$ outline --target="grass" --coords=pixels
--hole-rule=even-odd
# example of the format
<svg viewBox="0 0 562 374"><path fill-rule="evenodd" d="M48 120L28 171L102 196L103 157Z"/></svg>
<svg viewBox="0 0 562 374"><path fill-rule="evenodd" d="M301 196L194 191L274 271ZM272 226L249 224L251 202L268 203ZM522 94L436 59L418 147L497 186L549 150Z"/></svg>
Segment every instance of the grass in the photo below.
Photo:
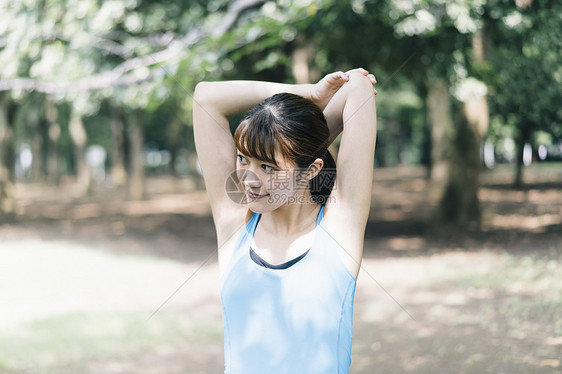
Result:
<svg viewBox="0 0 562 374"><path fill-rule="evenodd" d="M484 254L479 266L468 267L455 277L448 280L450 285L467 289L486 290L492 291L496 298L503 299L495 308L494 312L504 317L509 326L510 330L521 330L521 326L525 322L538 324L542 329L549 330L552 336L562 336L562 271L562 253L547 258L538 254L516 255L506 253L498 254Z"/></svg>
<svg viewBox="0 0 562 374"><path fill-rule="evenodd" d="M132 313L72 314L56 316L30 322L9 333L3 333L0 337L0 369L6 373L31 372L39 374L57 373L59 368L64 367L84 372L84 365L91 361L112 358L132 357L152 348L163 346L171 346L186 342L200 343L214 339L220 341L221 333L213 320L200 317L193 319L180 312L161 312L148 321L149 313Z"/></svg>
<svg viewBox="0 0 562 374"><path fill-rule="evenodd" d="M499 255L487 255L487 261L483 262L479 267L466 269L465 274L456 280L466 286L481 288L485 287L511 294L539 294L546 299L553 300L562 300L562 274L560 270L562 266L562 254L557 258L545 258L536 254L529 254L522 256L516 256L505 252Z"/></svg>

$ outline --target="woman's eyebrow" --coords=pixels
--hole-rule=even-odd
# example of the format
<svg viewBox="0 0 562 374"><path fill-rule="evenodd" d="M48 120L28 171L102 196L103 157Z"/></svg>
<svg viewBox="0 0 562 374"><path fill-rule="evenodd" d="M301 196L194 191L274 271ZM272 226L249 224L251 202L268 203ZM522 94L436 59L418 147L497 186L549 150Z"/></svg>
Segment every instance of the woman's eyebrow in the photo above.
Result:
<svg viewBox="0 0 562 374"><path fill-rule="evenodd" d="M269 162L262 160L257 159L259 162L267 165L267 164L275 166L276 168L280 168L280 166L275 162ZM254 157L244 154L244 153L237 149L237 154L241 155L247 158L254 159L255 159Z"/></svg>
<svg viewBox="0 0 562 374"><path fill-rule="evenodd" d="M250 159L254 159L254 157L248 155L238 150L237 151L237 155L241 155L245 157L246 158Z"/></svg>

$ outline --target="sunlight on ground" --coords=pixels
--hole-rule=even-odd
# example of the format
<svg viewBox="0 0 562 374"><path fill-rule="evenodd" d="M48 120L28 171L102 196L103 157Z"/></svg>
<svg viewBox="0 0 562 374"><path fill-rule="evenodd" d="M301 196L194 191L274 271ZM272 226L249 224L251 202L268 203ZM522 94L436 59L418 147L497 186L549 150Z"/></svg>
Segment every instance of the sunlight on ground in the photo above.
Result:
<svg viewBox="0 0 562 374"><path fill-rule="evenodd" d="M92 248L87 245L65 242L18 241L2 243L0 249L1 266L0 281L0 302L3 306L1 324L9 326L35 318L42 318L60 313L79 312L127 311L141 309L154 310L184 282L188 276L196 270L196 266L183 264L169 260L144 256L128 256L111 254L98 248ZM211 296L206 292L198 292L197 284L200 280L195 279L192 287L187 287L169 302L169 306L182 306L191 305Z"/></svg>
<svg viewBox="0 0 562 374"><path fill-rule="evenodd" d="M198 216L207 216L211 214L207 193L203 191L194 191L184 186L174 191L174 182L168 178L164 180L152 179L147 179L147 198L142 200L130 200L125 189L101 189L87 198L77 195L73 185L54 186L50 185L16 183L17 214L29 218L70 219L76 220L123 214L133 216L166 213L183 213ZM188 183L182 179L181 183Z"/></svg>
<svg viewBox="0 0 562 374"><path fill-rule="evenodd" d="M220 341L220 303L216 283L216 264L209 264L204 271L185 282L198 269L198 264L188 264L147 256L116 255L88 245L62 241L54 242L42 242L38 240L2 242L0 249L0 306L0 372L37 372L39 366L42 373L56 372L59 365L81 365L94 358L137 354L152 347L190 341Z"/></svg>
<svg viewBox="0 0 562 374"><path fill-rule="evenodd" d="M73 219L77 220L122 214L130 216L134 216L167 213L180 213L191 214L197 216L206 216L210 215L210 208L205 196L199 193L194 196L187 197L184 195L169 195L157 196L141 201L128 201L116 200L109 203L100 202L84 203L75 203L71 206L67 206L61 205L55 202L46 202L42 204L37 204L31 201L20 201L18 207L18 214L28 216L32 218L67 219Z"/></svg>
<svg viewBox="0 0 562 374"><path fill-rule="evenodd" d="M562 215L552 214L546 214L539 216L527 216L519 214L512 214L510 215L495 215L491 217L487 223L490 226L495 228L510 229L517 229L531 232L540 233L545 232L549 226L562 224ZM483 229L486 230L487 226Z"/></svg>
<svg viewBox="0 0 562 374"><path fill-rule="evenodd" d="M561 366L560 357L562 329L562 257L542 258L537 254L521 256L493 251L482 250L475 252L444 252L426 257L365 259L359 276L354 319L356 325L360 324L363 328L354 330L356 338L354 345L355 368L362 373L379 366L394 366L399 373L414 371L428 374L440 363L458 362L459 367L475 369L467 372L492 372L488 363L503 362L520 368L520 373L549 371L534 371L540 368L559 370ZM398 362L389 362L382 352L402 351L405 356ZM443 368L443 372L454 372L454 368Z"/></svg>
<svg viewBox="0 0 562 374"><path fill-rule="evenodd" d="M211 361L221 367L222 328L218 292L218 270L215 261L204 267L152 318L148 318L200 265L141 255L117 255L89 245L64 241L50 242L24 240L2 243L0 250L0 302L3 306L0 328L0 370L7 373L38 372L49 374L72 373L153 373L179 373L188 366L185 353L178 356L178 347L193 343L201 349L199 362L196 354L189 360L202 369ZM487 333L516 343L513 350L530 338L542 336L535 349L524 354L516 350L513 362L539 367L560 368L560 363L552 353L561 347L562 324L556 321L560 314L558 306L562 297L562 279L559 270L562 259L543 260L535 256L519 256L482 250L475 252L466 251L446 252L421 257L365 259L358 281L354 318L353 373L369 373L372 368L382 364L399 367L402 373L434 367L439 361L461 359L460 363L466 366L483 365L491 359L487 351L478 352L478 342L459 340L450 348L444 340ZM428 348L423 351L403 350L400 362L387 363L384 352L400 350L403 344ZM150 352L146 370L133 362L142 362L143 352ZM398 248L406 243L390 241Z"/></svg>

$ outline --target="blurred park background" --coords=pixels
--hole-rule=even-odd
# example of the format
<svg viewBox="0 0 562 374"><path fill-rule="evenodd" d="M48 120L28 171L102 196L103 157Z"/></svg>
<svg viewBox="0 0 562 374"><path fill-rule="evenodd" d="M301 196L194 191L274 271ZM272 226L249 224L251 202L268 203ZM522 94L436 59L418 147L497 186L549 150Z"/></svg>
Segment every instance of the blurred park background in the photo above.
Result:
<svg viewBox="0 0 562 374"><path fill-rule="evenodd" d="M276 0L159 0L0 0L0 373L133 373L137 374L214 373L223 372L222 327L213 223L193 144L191 108L194 86L201 80L248 79L311 84L329 72L362 66L377 76L378 133L371 213L365 237L365 255L356 293L351 373L562 373L562 2L555 0Z"/></svg>

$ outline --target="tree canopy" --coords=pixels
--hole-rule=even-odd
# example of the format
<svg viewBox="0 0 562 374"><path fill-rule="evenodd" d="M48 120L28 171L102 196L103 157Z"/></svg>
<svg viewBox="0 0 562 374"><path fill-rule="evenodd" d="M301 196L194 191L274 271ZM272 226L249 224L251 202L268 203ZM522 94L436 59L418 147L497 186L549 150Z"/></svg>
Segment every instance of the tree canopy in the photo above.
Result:
<svg viewBox="0 0 562 374"><path fill-rule="evenodd" d="M54 0L50 1L2 0L0 32L0 93L3 105L0 126L0 158L6 170L0 177L0 198L7 199L21 151L31 149L35 169L43 171L33 175L78 174L80 159L89 145L100 145L105 149L166 151L172 154L167 162L173 173L196 169L191 128L191 95L196 83L204 79L264 79L291 82L315 81L327 72L362 66L374 72L379 82L379 143L376 156L379 167L411 162L433 165L438 141L429 96L442 81L441 99L451 111L442 115L451 117L450 131L460 134L456 115L474 98L485 98L489 108L483 136L503 154L510 139L519 151L515 159L520 161L525 144L549 146L554 155L562 135L562 110L559 105L562 93L562 42L558 34L562 15L562 5L554 0L466 0L451 2L440 0L324 0L320 1L212 0L181 1L119 0ZM132 162L134 152L124 155L111 151L106 165L110 166ZM120 127L135 128L138 124L141 146L132 147L131 132ZM443 141L453 143L454 133ZM478 139L472 148L481 146Z"/></svg>

